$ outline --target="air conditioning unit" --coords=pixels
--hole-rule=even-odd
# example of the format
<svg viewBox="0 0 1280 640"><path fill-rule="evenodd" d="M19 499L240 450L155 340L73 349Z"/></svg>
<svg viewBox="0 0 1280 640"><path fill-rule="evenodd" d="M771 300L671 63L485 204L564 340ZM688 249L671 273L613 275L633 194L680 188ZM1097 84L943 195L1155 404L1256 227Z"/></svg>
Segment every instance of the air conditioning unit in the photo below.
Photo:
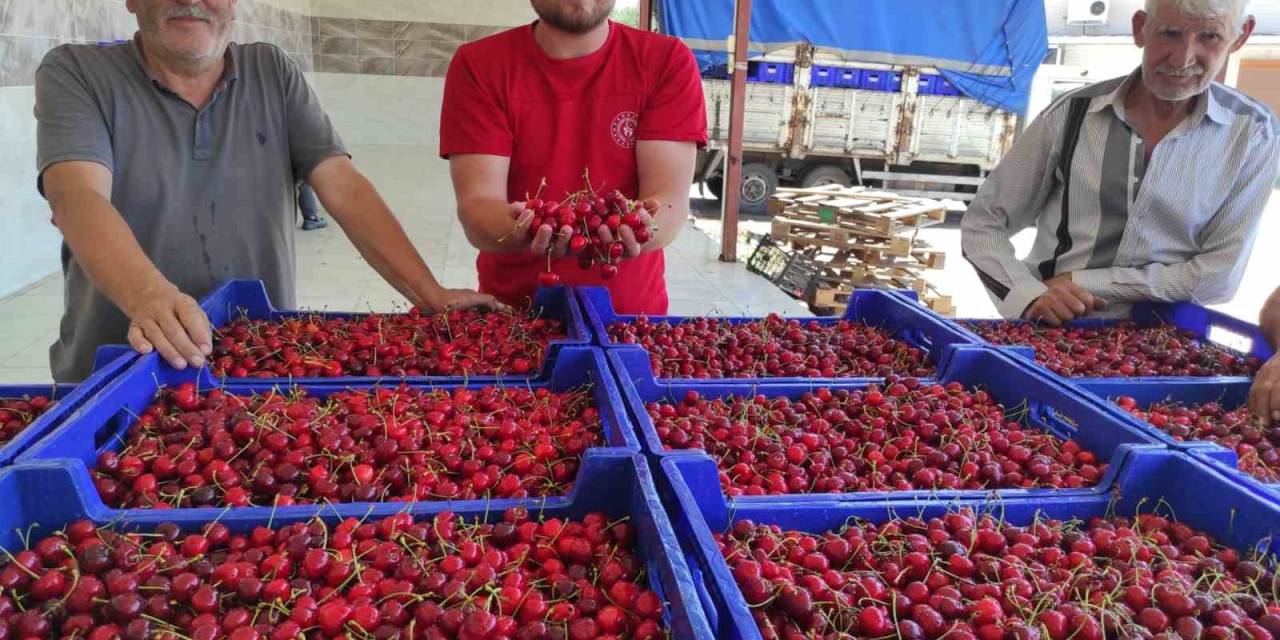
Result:
<svg viewBox="0 0 1280 640"><path fill-rule="evenodd" d="M1068 0L1067 7L1067 23L1074 25L1098 25L1107 23L1111 4L1111 0Z"/></svg>

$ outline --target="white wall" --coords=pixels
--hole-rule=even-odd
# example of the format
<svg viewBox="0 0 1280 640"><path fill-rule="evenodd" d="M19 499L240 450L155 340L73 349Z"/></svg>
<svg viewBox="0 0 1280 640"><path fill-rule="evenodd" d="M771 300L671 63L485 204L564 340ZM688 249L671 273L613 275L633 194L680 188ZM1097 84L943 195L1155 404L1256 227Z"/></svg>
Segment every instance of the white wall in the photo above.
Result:
<svg viewBox="0 0 1280 640"><path fill-rule="evenodd" d="M444 78L321 73L308 73L307 77L345 143L352 147L364 145L388 145L435 148L437 143Z"/></svg>
<svg viewBox="0 0 1280 640"><path fill-rule="evenodd" d="M468 24L513 26L531 22L535 16L529 0L312 0L311 10L314 16Z"/></svg>
<svg viewBox="0 0 1280 640"><path fill-rule="evenodd" d="M30 86L0 87L0 203L0 297L13 293L59 269L59 251L61 235L51 223L51 213L46 203L36 190L35 143L35 121L31 114L34 104L34 87Z"/></svg>

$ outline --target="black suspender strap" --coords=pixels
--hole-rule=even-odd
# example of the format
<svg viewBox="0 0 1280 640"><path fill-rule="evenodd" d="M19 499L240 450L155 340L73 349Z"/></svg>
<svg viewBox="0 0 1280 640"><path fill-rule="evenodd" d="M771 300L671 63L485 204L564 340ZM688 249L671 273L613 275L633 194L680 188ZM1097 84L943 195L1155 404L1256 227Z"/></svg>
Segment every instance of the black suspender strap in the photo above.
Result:
<svg viewBox="0 0 1280 640"><path fill-rule="evenodd" d="M1091 99L1080 97L1070 99L1069 109L1058 166L1063 182L1061 214L1056 234L1057 242L1053 257L1042 261L1039 265L1038 270L1042 280L1047 280L1056 275L1056 264L1058 259L1073 247L1069 228L1070 218L1070 190L1073 160L1083 122Z"/></svg>

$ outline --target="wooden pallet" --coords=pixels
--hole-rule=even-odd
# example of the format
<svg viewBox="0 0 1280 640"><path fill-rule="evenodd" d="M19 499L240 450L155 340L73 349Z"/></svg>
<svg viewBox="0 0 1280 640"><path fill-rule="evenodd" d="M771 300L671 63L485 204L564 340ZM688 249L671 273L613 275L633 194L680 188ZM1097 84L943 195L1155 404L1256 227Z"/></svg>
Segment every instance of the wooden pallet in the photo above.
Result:
<svg viewBox="0 0 1280 640"><path fill-rule="evenodd" d="M855 288L896 288L894 287L855 287L854 289L834 288L827 289L818 288L813 291L812 299L808 301L810 307L817 315L835 315L843 313ZM951 296L942 294L926 283L925 292L916 291L920 301L936 312L946 316L954 316L955 310Z"/></svg>
<svg viewBox="0 0 1280 640"><path fill-rule="evenodd" d="M770 236L777 242L787 242L797 248L828 248L840 251L857 251L864 261L875 262L886 256L910 256L913 248L913 243L909 237L899 236L886 238L870 237L850 229L783 215L773 217Z"/></svg>
<svg viewBox="0 0 1280 640"><path fill-rule="evenodd" d="M880 238L890 238L904 232L942 222L946 216L946 209L939 201L907 197L885 192L874 191L861 187L845 188L838 184L808 189L779 189L770 201L769 210L776 216L781 215L794 222L802 222L850 231L858 235Z"/></svg>

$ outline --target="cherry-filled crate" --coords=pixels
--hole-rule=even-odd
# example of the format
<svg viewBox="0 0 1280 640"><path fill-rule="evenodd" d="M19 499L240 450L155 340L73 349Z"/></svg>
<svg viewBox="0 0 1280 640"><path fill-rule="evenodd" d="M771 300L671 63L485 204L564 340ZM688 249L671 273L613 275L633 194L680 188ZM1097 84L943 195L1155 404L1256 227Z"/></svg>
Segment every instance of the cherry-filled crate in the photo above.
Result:
<svg viewBox="0 0 1280 640"><path fill-rule="evenodd" d="M105 348L96 360L94 372L80 384L16 384L0 385L0 465L8 464L33 444L62 424L65 419L102 389L128 366L136 356L132 351Z"/></svg>
<svg viewBox="0 0 1280 640"><path fill-rule="evenodd" d="M229 280L199 302L215 328L214 351L209 360L215 377L232 381L278 383L310 378L329 383L356 385L393 381L456 383L472 381L547 380L561 349L567 346L588 346L592 340L571 287L540 288L528 308L501 311L457 310L441 314L425 314L410 310L386 313L280 310L273 306L261 280Z"/></svg>
<svg viewBox="0 0 1280 640"><path fill-rule="evenodd" d="M17 463L64 458L69 481L95 517L109 518L147 509L192 510L212 519L230 507L261 513L312 512L317 504L345 515L363 513L374 503L445 501L461 504L477 501L499 508L536 499L551 504L570 500L592 473L596 457L610 450L632 452L640 450L601 350L590 347L568 347L562 352L549 381L512 384L486 382L446 385L395 384L352 387L319 385L221 384L204 371L175 371L153 355L143 357L49 435L18 458Z"/></svg>
<svg viewBox="0 0 1280 640"><path fill-rule="evenodd" d="M731 640L777 637L906 638L928 639L1021 638L1096 640L1107 638L1275 638L1280 631L1280 603L1274 539L1280 531L1280 507L1228 475L1185 454L1167 449L1135 448L1123 457L1113 491L1091 495L946 499L902 499L877 502L732 502L700 480L702 472L694 458L672 456L660 460L660 485L672 498L671 519L688 555L704 607L717 638Z"/></svg>
<svg viewBox="0 0 1280 640"><path fill-rule="evenodd" d="M1093 379L1100 378L1161 380L1172 378L1203 378L1222 382L1254 376L1258 367L1273 354L1259 329L1252 324L1194 304L1185 302L1173 304L1153 303L1134 304L1129 319L1084 319L1072 321L1059 328L1020 320L950 320L968 341L994 345L1029 359L1061 376L1074 379Z"/></svg>
<svg viewBox="0 0 1280 640"><path fill-rule="evenodd" d="M841 382L877 380L893 374L932 378L942 365L945 345L978 342L925 311L902 294L873 290L855 291L842 317L701 317L624 315L616 313L607 289L596 287L579 287L576 291L596 344L610 350L630 350L645 353L657 378L675 381L687 379L769 383L804 383L820 380Z"/></svg>
<svg viewBox="0 0 1280 640"><path fill-rule="evenodd" d="M1280 424L1264 425L1260 419L1250 413L1247 403L1251 382L1246 380L1227 382L1182 379L1157 382L1145 382L1110 380L1075 380L1076 386L1095 396L1109 409L1159 438L1172 448L1192 453L1213 464L1221 465L1233 473L1239 473L1245 482L1261 483L1268 491L1280 491Z"/></svg>
<svg viewBox="0 0 1280 640"><path fill-rule="evenodd" d="M1162 447L1161 441L1143 429L1111 413L1069 385L1021 359L988 347L952 346L937 380L899 378L876 382L759 384L728 381L676 381L655 379L642 352L611 349L608 356L644 450L659 459L674 457L688 460L689 481L723 494L734 503L772 502L871 501L912 497L967 497L996 493L1006 496L1104 495L1111 487L1126 444Z"/></svg>
<svg viewBox="0 0 1280 640"><path fill-rule="evenodd" d="M395 637L508 638L605 637L704 639L712 637L688 566L656 491L649 466L641 455L612 450L596 455L581 489L564 500L479 501L365 505L355 510L329 504L269 511L242 509L210 511L197 509L109 511L87 500L72 460L43 460L0 470L0 544L7 552L0 560L0 627L11 637L154 638L163 639L391 638Z"/></svg>

